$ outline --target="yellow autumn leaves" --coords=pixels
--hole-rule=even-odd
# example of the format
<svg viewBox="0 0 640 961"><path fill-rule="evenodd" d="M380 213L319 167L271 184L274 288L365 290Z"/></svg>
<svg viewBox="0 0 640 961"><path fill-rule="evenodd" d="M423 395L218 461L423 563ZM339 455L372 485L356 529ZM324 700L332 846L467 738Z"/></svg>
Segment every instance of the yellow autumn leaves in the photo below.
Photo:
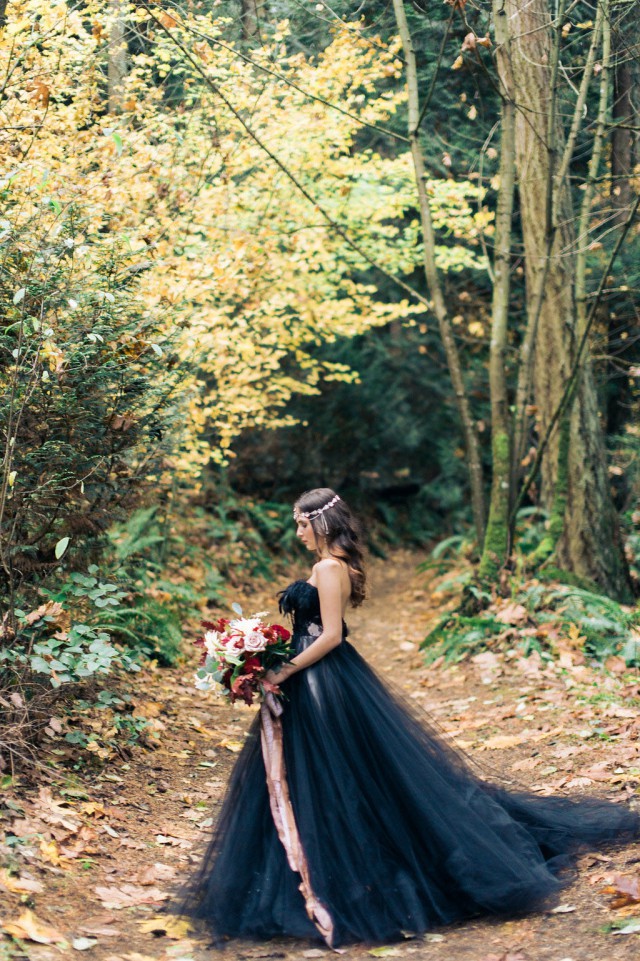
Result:
<svg viewBox="0 0 640 961"><path fill-rule="evenodd" d="M211 13L166 12L133 4L91 0L79 11L64 0L15 0L8 6L8 22L0 38L0 67L6 80L0 153L3 168L11 170L12 229L30 234L31 251L75 206L104 243L124 244L139 275L138 293L144 320L165 323L165 333L180 327L178 350L191 372L182 392L185 429L182 449L170 469L195 473L212 457L228 456L234 437L247 426L287 424L286 404L294 392L316 392L321 380L354 377L345 367L319 362L315 346L417 313L418 306L381 295L375 270L331 228L326 216L338 222L364 253L388 272L407 275L421 260L415 189L404 145L390 137L384 154L357 146L364 124L388 128L403 99L397 43L365 40L355 23L336 28L331 45L314 60L287 52L288 23L283 22L268 44L243 59L233 41L228 21ZM492 218L482 205L482 191L474 184L433 181L430 188L436 226L449 240L438 249L443 269L481 267L478 242ZM73 307L64 303L53 317L41 319L49 332L42 349L51 377L66 361L57 330ZM113 60L125 36L126 69L113 80ZM93 251L80 242L72 252L80 270ZM317 201L315 206L302 194L287 172ZM107 111L116 86L118 108Z"/></svg>

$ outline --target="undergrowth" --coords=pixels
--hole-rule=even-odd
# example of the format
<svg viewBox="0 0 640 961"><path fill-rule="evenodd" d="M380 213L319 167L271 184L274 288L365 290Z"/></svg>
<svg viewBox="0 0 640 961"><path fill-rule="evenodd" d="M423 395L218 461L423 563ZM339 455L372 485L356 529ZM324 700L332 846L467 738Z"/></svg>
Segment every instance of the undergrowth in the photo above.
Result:
<svg viewBox="0 0 640 961"><path fill-rule="evenodd" d="M640 612L619 604L611 598L568 585L544 584L536 580L520 584L508 602L501 599L501 604L522 605L527 614L516 627L497 619L496 603L492 604L487 610L470 617L457 612L446 614L421 644L429 663L442 655L448 660L459 660L488 647L495 647L504 642L513 647L515 641L525 657L534 650L554 654L554 637L578 631L584 655L600 663L614 655L621 657L628 666L640 666Z"/></svg>
<svg viewBox="0 0 640 961"><path fill-rule="evenodd" d="M547 657L555 655L555 640L565 634L577 639L585 656L602 664L611 656L621 657L628 666L640 666L640 610L621 604L598 591L596 586L550 565L532 572L531 560L544 533L545 514L536 508L526 508L519 515L518 551L514 559L514 568L508 577L509 598L495 597L475 584L473 567L467 559L473 548L471 542L463 536L450 537L436 545L420 569L434 571L440 578L436 589L443 594L472 594L478 602L478 612L470 616L468 610L449 611L429 633L420 646L428 663L440 657L458 661L478 651L505 643L512 647L517 644L525 657L535 649ZM522 612L511 622L498 616L506 606L523 608Z"/></svg>

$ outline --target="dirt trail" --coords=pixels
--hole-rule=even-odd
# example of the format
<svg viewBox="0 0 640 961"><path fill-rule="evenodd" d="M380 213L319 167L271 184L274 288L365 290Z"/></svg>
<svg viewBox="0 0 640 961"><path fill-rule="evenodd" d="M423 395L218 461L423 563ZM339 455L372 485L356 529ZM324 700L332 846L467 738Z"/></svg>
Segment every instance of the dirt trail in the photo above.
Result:
<svg viewBox="0 0 640 961"><path fill-rule="evenodd" d="M51 961L85 955L92 961L205 961L219 956L203 941L177 929L164 934L154 918L173 878L193 869L202 841L210 832L231 766L254 712L195 692L191 667L149 671L137 681L138 701L157 727L159 747L154 750L137 749L129 763L109 763L102 771L55 785L37 803L28 795L11 828L16 835L44 837L43 847L31 857L26 843L26 876L45 886L41 893L9 893L0 888L2 922L13 921L29 904L38 918L66 936L66 942L43 944L22 940L23 953L5 937L0 942L0 958ZM550 669L534 657L489 652L460 666L426 668L417 646L439 614L445 598L431 592L428 576L416 574L417 555L398 551L391 561L373 563L371 601L348 617L352 640L378 671L422 707L479 763L543 790L592 791L614 797L633 797L640 774L640 758L632 712L625 705L622 681L583 668ZM616 935L604 929L622 915L610 907L611 896L602 890L616 873L638 876L639 847L613 854L581 858L578 881L564 893L562 911L537 914L512 922L482 921L467 923L372 952L373 956L407 957L407 961L598 961L636 961L640 953L640 934ZM226 952L226 958L331 958L331 952L315 944L286 940L257 945L234 941ZM247 609L275 609L272 591L247 599ZM367 959L372 946L357 946L344 952L347 959ZM46 861L47 838L57 839L57 855ZM640 903L621 912L640 917Z"/></svg>

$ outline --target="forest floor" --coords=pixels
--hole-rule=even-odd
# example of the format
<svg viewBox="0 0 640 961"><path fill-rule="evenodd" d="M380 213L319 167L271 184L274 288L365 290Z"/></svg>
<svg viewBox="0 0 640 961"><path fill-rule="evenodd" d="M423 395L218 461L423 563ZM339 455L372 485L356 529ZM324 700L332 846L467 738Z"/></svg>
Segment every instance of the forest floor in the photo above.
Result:
<svg viewBox="0 0 640 961"><path fill-rule="evenodd" d="M232 941L222 956L208 946L206 938L190 935L183 921L167 923L158 913L177 879L193 869L216 814L232 764L254 712L245 706L231 706L193 688L193 663L172 669L148 668L131 681L136 713L150 719L154 747L137 746L128 760L116 759L44 778L40 786L15 783L4 792L2 863L11 865L0 873L0 958L51 961L83 955L92 961L211 961L215 958L250 959L332 958L332 951L316 943L279 940L261 944ZM437 575L415 573L420 556L402 551L372 565L371 601L348 617L352 641L384 677L425 709L451 739L489 772L498 771L541 792L593 793L621 800L637 798L640 779L640 679L635 672L591 668L568 647L551 666L534 654L524 658L518 649L485 651L460 664L426 666L417 646L451 600L439 591ZM389 946L362 945L344 950L343 958L396 957L416 961L630 961L640 955L640 845L618 851L584 855L578 863L578 877L554 908L514 921L482 920L461 924ZM247 599L247 609L275 609L272 586Z"/></svg>

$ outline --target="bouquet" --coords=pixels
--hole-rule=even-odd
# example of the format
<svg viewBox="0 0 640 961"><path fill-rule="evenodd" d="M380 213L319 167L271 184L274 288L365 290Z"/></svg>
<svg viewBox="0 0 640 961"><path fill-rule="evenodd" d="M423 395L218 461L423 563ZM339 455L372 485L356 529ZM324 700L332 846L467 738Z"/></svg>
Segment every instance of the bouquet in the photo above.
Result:
<svg viewBox="0 0 640 961"><path fill-rule="evenodd" d="M233 604L233 609L239 616L234 620L222 618L215 622L202 621L205 634L195 640L195 645L203 650L200 665L195 677L196 689L208 691L216 682L222 686L222 692L232 703L239 699L250 705L256 696L263 697L269 692L276 695L280 690L264 678L268 670L275 669L295 654L290 644L290 632L279 624L267 625L261 619L269 612L260 612L244 618L241 607Z"/></svg>

